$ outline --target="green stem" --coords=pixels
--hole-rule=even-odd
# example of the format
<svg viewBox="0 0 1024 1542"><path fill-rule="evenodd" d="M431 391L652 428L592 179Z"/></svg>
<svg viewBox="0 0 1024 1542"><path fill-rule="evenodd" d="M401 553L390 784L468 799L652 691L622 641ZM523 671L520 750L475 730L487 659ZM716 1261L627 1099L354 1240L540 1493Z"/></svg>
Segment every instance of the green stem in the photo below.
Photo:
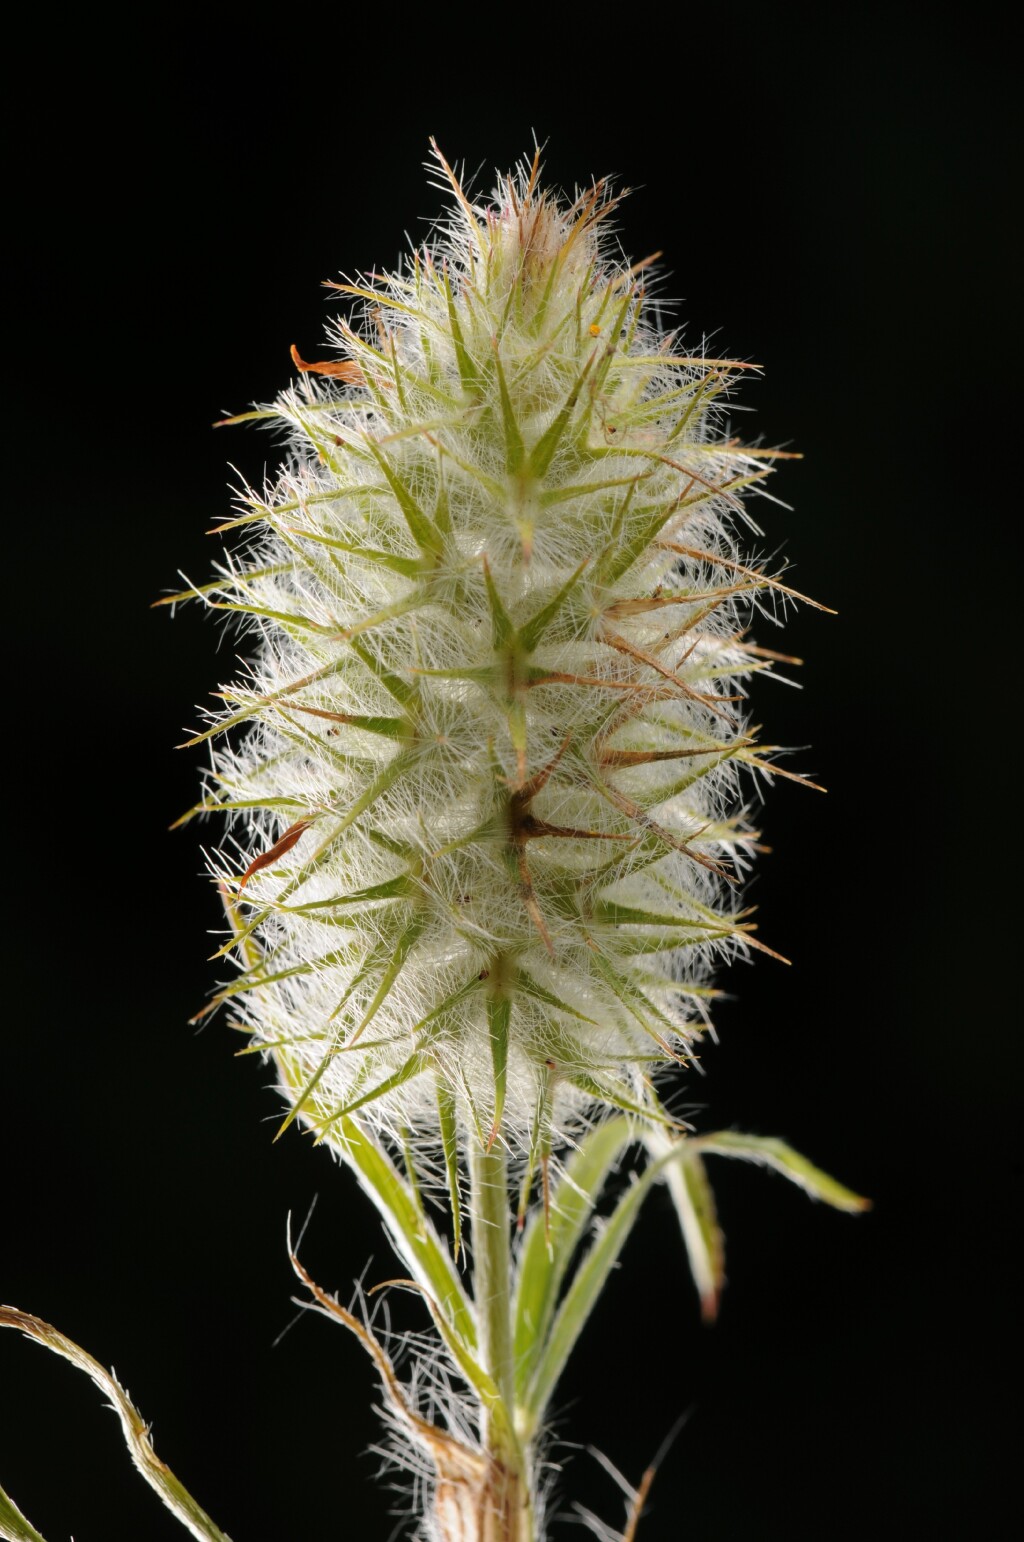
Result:
<svg viewBox="0 0 1024 1542"><path fill-rule="evenodd" d="M535 1542L529 1455L515 1433L514 1359L511 1280L511 1207L506 1154L496 1145L487 1152L471 1139L469 1143L470 1200L474 1266L474 1294L478 1323L480 1359L499 1390L501 1405L483 1411L481 1440L494 1472L489 1480L491 1521L485 1528L485 1542Z"/></svg>
<svg viewBox="0 0 1024 1542"><path fill-rule="evenodd" d="M497 1146L487 1152L470 1140L469 1166L470 1170L474 1260L474 1294L478 1317L483 1363L497 1385L507 1409L512 1409L513 1389L513 1362L510 1277L510 1216L506 1156Z"/></svg>

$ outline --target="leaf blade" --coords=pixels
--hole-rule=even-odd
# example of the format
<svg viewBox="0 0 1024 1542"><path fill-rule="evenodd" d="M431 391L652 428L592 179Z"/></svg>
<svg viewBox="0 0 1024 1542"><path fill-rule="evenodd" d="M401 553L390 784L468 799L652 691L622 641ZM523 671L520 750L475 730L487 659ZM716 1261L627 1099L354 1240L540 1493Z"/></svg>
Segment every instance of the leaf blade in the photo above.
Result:
<svg viewBox="0 0 1024 1542"><path fill-rule="evenodd" d="M733 1131L719 1131L695 1139L693 1143L697 1149L706 1153L739 1158L759 1165L773 1168L805 1191L810 1197L822 1200L834 1208L851 1213L861 1213L871 1208L871 1201L847 1188L808 1160L786 1143L774 1137L761 1137Z"/></svg>
<svg viewBox="0 0 1024 1542"><path fill-rule="evenodd" d="M514 1339L517 1397L524 1395L554 1313L559 1289L612 1168L632 1138L628 1120L616 1114L592 1130L581 1142L552 1198L549 1223L545 1215L535 1212L528 1225L518 1271L514 1309Z"/></svg>
<svg viewBox="0 0 1024 1542"><path fill-rule="evenodd" d="M50 1324L37 1317L9 1306L0 1306L0 1327L13 1328L60 1356L86 1374L107 1397L120 1422L123 1434L133 1465L166 1506L198 1542L231 1542L228 1538L191 1496L174 1474L158 1457L149 1439L149 1427L113 1375L77 1344Z"/></svg>

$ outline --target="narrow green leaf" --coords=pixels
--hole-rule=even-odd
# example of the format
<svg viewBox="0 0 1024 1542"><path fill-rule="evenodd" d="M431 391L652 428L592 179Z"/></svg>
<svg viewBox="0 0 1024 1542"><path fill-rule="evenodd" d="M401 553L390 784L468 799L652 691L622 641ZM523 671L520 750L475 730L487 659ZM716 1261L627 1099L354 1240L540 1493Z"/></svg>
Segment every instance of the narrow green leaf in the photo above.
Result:
<svg viewBox="0 0 1024 1542"><path fill-rule="evenodd" d="M756 1136L733 1131L720 1131L696 1138L691 1144L701 1152L738 1158L775 1169L814 1198L821 1200L835 1208L852 1213L862 1212L872 1207L870 1200L851 1191L811 1163L787 1144L777 1138Z"/></svg>
<svg viewBox="0 0 1024 1542"><path fill-rule="evenodd" d="M498 1385L448 1322L428 1295L427 1299L432 1318L445 1345L469 1386L476 1392L483 1407L493 1412L500 1420L504 1420L504 1411Z"/></svg>
<svg viewBox="0 0 1024 1542"><path fill-rule="evenodd" d="M353 1118L342 1116L330 1137L354 1171L361 1185L380 1213L396 1251L412 1274L437 1301L455 1332L472 1351L477 1344L477 1332L473 1312L448 1251L431 1224L421 1216L410 1195L407 1186L387 1154ZM281 1056L279 1062L287 1073L285 1057Z"/></svg>
<svg viewBox="0 0 1024 1542"><path fill-rule="evenodd" d="M45 1542L45 1540L14 1503L0 1485L0 1536L12 1542Z"/></svg>
<svg viewBox="0 0 1024 1542"><path fill-rule="evenodd" d="M692 1139L685 1139L677 1143L680 1160L669 1165L666 1171L666 1181L678 1216L692 1276L700 1298L702 1319L706 1322L713 1322L717 1315L720 1295L724 1280L724 1237L718 1224L713 1192L701 1157ZM659 1132L652 1132L646 1142L653 1155L664 1155L673 1144Z"/></svg>
<svg viewBox="0 0 1024 1542"><path fill-rule="evenodd" d="M537 1428L569 1356L620 1254L648 1192L667 1164L677 1159L680 1147L676 1146L665 1156L651 1163L620 1199L612 1215L603 1226L575 1274L551 1327L523 1401L523 1414L530 1432Z"/></svg>
<svg viewBox="0 0 1024 1542"><path fill-rule="evenodd" d="M545 1341L564 1278L608 1177L632 1137L628 1120L616 1114L585 1135L552 1196L549 1216L536 1209L528 1223L518 1271L514 1309L514 1343L517 1401L522 1401Z"/></svg>
<svg viewBox="0 0 1024 1542"><path fill-rule="evenodd" d="M149 1426L112 1375L76 1343L39 1318L9 1306L0 1306L0 1327L13 1328L57 1354L85 1373L108 1398L119 1420L131 1460L146 1482L198 1542L231 1542L197 1503L156 1453L149 1439ZM31 1528L26 1535L34 1542L38 1535Z"/></svg>

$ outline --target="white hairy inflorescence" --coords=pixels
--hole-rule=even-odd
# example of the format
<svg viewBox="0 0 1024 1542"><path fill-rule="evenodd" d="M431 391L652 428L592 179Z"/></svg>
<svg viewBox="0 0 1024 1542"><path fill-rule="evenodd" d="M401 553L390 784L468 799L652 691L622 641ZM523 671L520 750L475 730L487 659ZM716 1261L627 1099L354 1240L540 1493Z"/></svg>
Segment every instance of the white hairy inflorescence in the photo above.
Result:
<svg viewBox="0 0 1024 1542"><path fill-rule="evenodd" d="M742 681L773 658L745 636L750 607L791 592L736 547L744 491L761 483L774 457L726 437L721 404L742 363L688 354L644 312L643 263L627 267L605 234L614 199L600 182L568 205L537 191L536 162L501 183L491 204L471 204L441 158L456 197L451 221L395 275L337 288L357 300L357 320L336 325L334 362L299 365L300 379L272 408L246 415L286 426L291 452L276 482L260 496L247 488L236 524L249 540L200 593L211 606L240 614L259 637L258 653L205 734L216 744L202 809L229 812L236 846L214 860L233 920L238 976L219 994L276 1064L292 1112L324 1138L343 1137L350 1114L394 1137L432 1132L452 1154L460 1133L535 1156L605 1106L665 1122L652 1077L670 1061L687 1061L706 1025L712 964L752 943L735 891L754 837L743 815L743 775L769 771L744 716Z"/></svg>

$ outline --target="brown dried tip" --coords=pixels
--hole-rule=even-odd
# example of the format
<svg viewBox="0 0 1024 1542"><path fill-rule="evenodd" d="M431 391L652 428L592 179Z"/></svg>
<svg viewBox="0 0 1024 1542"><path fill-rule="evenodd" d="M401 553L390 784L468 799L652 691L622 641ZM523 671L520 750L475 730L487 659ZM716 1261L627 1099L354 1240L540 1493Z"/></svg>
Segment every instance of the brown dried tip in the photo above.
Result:
<svg viewBox="0 0 1024 1542"><path fill-rule="evenodd" d="M312 823L311 819L301 819L290 826L270 848L255 858L250 864L243 875L238 890L243 889L251 876L270 865L294 847L303 833Z"/></svg>
<svg viewBox="0 0 1024 1542"><path fill-rule="evenodd" d="M290 350L292 361L300 372L316 374L339 379L354 384L362 384L364 377L359 365L352 361L346 360L315 362L307 362L302 359L298 351L297 346L293 344Z"/></svg>

